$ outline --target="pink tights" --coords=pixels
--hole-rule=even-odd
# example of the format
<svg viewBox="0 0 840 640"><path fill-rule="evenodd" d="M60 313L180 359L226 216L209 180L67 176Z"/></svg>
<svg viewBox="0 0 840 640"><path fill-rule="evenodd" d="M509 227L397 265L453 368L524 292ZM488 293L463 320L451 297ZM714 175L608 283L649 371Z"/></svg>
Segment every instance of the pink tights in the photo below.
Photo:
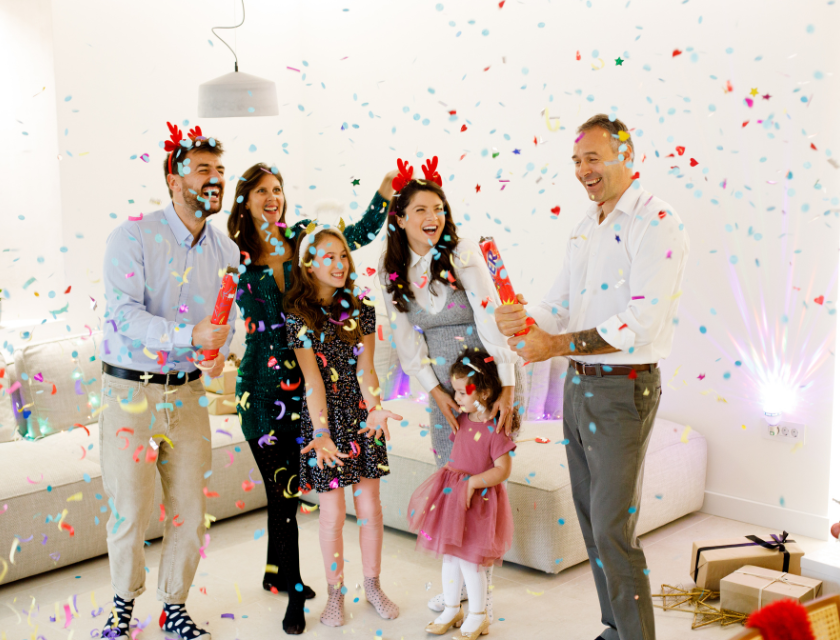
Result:
<svg viewBox="0 0 840 640"><path fill-rule="evenodd" d="M352 486L356 516L360 524L359 533L363 570L365 578L377 578L380 574L383 536L384 530L382 510L380 500L380 479L362 478L358 484ZM343 530L346 514L345 489L341 488L320 494L319 536L328 584L333 585L343 582Z"/></svg>

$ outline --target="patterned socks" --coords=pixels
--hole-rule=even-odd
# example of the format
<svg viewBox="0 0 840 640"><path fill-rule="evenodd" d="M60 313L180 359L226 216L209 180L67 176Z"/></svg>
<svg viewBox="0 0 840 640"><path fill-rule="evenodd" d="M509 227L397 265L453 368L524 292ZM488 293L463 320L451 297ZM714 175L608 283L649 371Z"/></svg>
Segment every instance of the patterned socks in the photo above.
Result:
<svg viewBox="0 0 840 640"><path fill-rule="evenodd" d="M328 585L328 601L322 614L320 619L321 623L331 627L339 627L344 625L344 595L345 589L343 583L339 583L334 585Z"/></svg>
<svg viewBox="0 0 840 640"><path fill-rule="evenodd" d="M399 608L385 595L380 586L380 577L373 578L365 578L364 583L364 588L367 601L373 605L379 615L384 619L396 619L399 615Z"/></svg>
<svg viewBox="0 0 840 640"><path fill-rule="evenodd" d="M184 604L164 604L164 609L161 618L161 626L166 633L172 633L177 635L183 640L192 640L200 638L203 640L209 640L211 636L209 632L198 627L191 618L187 612Z"/></svg>
<svg viewBox="0 0 840 640"><path fill-rule="evenodd" d="M107 623L101 634L101 638L109 638L113 639L122 638L128 638L130 634L129 629L129 625L131 621L134 605L134 600L124 600L115 594L111 614L108 619Z"/></svg>

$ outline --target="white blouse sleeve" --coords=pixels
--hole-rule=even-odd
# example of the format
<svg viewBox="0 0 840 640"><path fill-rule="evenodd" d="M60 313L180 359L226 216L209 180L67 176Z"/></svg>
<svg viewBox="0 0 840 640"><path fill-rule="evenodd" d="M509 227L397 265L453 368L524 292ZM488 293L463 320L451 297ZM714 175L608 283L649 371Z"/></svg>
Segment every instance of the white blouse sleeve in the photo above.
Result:
<svg viewBox="0 0 840 640"><path fill-rule="evenodd" d="M427 393L440 384L430 364L428 349L425 338L409 321L408 314L398 311L393 303L393 297L387 290L381 278L388 276L380 271L380 286L391 332L392 346L396 348L402 369L406 374L416 377Z"/></svg>
<svg viewBox="0 0 840 640"><path fill-rule="evenodd" d="M478 243L469 239L461 239L457 247L459 255L453 258L457 277L464 288L473 311L476 326L480 339L486 350L494 358L502 386L515 386L515 364L519 357L508 345L507 340L498 329L494 317L495 307L501 304L498 294L487 267ZM481 304L489 298L489 304Z"/></svg>

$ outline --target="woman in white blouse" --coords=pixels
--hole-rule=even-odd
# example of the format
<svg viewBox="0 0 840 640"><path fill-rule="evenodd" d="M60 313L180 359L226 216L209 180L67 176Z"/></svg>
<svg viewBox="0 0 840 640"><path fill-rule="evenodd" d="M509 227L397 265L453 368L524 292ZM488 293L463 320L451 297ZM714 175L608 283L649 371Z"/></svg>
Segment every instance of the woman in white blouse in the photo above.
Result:
<svg viewBox="0 0 840 640"><path fill-rule="evenodd" d="M499 413L498 427L510 434L519 412L514 410L515 367L518 357L511 349L493 321L493 308L501 303L477 242L469 239L459 239L444 192L436 183L425 180L412 180L392 199L389 213L395 215L389 227L385 253L380 268L380 277L397 350L403 371L416 377L445 418L446 424L432 426L432 434L439 431L451 450L446 423L456 431L457 423L452 411L459 408L452 398L448 370L456 357L469 356L469 344L476 342L494 358L503 387L502 396L493 408ZM453 322L442 324L423 316L449 317ZM448 455L436 457L438 468L447 463ZM446 325L455 330L441 334L439 329ZM436 368L444 371L443 377L435 372ZM461 296L469 303L464 306ZM423 328L431 323L428 331Z"/></svg>
<svg viewBox="0 0 840 640"><path fill-rule="evenodd" d="M452 363L481 348L493 357L504 390L492 410L498 414L497 431L503 429L509 435L518 429L522 403L522 386L517 354L511 350L494 322L493 311L500 301L478 244L474 240L459 239L449 204L441 187L439 174L424 168L428 180L412 180L407 173L393 181L398 192L391 201L386 249L380 265L380 279L397 351L404 372L415 377L429 394L430 430L436 465L440 468L449 460L453 444L448 435L458 427L453 411L458 411L448 373ZM442 594L428 602L431 609L443 611ZM488 616L492 616L492 602L488 590Z"/></svg>

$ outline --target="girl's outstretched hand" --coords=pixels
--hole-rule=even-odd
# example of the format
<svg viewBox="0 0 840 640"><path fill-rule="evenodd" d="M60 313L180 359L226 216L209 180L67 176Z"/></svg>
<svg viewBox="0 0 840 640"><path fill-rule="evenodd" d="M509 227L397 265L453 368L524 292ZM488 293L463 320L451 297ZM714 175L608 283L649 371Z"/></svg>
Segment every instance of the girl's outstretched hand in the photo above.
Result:
<svg viewBox="0 0 840 640"><path fill-rule="evenodd" d="M382 409L377 409L369 412L365 427L358 431L359 435L365 433L367 438L373 437L379 439L384 432L386 442L390 440L390 435L387 424L387 419L402 420L402 416L396 414L390 411Z"/></svg>
<svg viewBox="0 0 840 640"><path fill-rule="evenodd" d="M331 467L336 465L343 466L342 458L349 458L348 454L338 452L337 447L329 436L315 437L306 447L301 450L301 454L306 454L314 449L316 453L316 462L319 469L324 470L324 461Z"/></svg>

